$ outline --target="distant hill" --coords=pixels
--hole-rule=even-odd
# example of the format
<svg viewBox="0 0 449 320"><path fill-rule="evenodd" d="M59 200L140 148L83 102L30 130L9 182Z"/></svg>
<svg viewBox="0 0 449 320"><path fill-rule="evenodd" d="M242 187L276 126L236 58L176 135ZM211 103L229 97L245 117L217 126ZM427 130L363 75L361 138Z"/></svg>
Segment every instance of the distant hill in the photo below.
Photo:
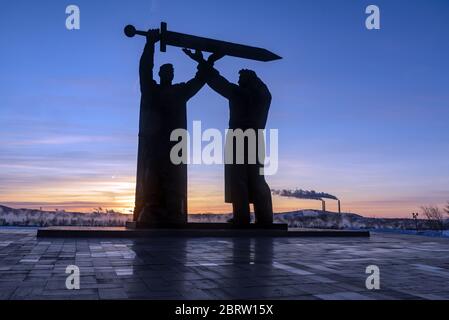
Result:
<svg viewBox="0 0 449 320"><path fill-rule="evenodd" d="M274 221L280 223L287 223L289 227L304 228L337 229L389 229L412 230L416 229L415 221L413 219L395 218L368 218L357 214L349 213L341 213L317 210L300 210L292 212L274 213ZM224 222L231 218L232 214L223 214L219 215L213 214L197 214L189 216L189 221L196 222ZM421 229L428 229L427 220L418 220L418 227Z"/></svg>
<svg viewBox="0 0 449 320"><path fill-rule="evenodd" d="M414 219L396 218L372 218L364 217L360 215L351 213L339 213L317 210L299 210L299 211L275 214L275 219L276 221L288 223L290 227L314 228L347 229L389 229L412 230L416 229L416 225ZM427 229L428 220L418 220L418 225L419 229Z"/></svg>
<svg viewBox="0 0 449 320"><path fill-rule="evenodd" d="M312 228L337 229L388 229L413 230L416 228L415 223L412 219L394 218L368 218L360 215L349 213L345 213L323 212L319 210L299 210L297 211L282 213L275 213L274 218L275 222L287 223L289 227ZM111 213L87 213L56 211L44 211L32 209L15 209L0 205L0 226L124 226L126 222L132 219L131 215L124 214L115 212ZM226 222L233 216L230 214L206 214L195 214L189 215L189 222ZM427 220L418 220L420 229L427 229Z"/></svg>

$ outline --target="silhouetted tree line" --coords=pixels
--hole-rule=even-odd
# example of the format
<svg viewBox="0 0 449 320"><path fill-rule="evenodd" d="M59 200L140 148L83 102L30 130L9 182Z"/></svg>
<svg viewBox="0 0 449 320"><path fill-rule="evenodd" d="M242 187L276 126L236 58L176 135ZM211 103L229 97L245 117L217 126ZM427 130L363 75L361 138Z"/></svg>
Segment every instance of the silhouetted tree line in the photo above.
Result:
<svg viewBox="0 0 449 320"><path fill-rule="evenodd" d="M439 230L441 231L449 228L449 224L447 220L449 219L445 218L445 214L449 216L449 201L446 206L441 210L438 206L423 206L421 207L421 211L423 214L427 222L428 228L432 229L433 230Z"/></svg>

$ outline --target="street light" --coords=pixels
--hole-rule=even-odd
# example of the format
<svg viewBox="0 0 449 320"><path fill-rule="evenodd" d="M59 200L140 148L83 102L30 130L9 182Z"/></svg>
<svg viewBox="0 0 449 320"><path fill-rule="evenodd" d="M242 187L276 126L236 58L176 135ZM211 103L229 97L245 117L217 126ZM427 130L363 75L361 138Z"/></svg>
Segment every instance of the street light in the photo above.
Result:
<svg viewBox="0 0 449 320"><path fill-rule="evenodd" d="M418 217L419 213L414 213L416 212L412 213L412 216L415 222L416 229L417 233L419 231L418 224Z"/></svg>

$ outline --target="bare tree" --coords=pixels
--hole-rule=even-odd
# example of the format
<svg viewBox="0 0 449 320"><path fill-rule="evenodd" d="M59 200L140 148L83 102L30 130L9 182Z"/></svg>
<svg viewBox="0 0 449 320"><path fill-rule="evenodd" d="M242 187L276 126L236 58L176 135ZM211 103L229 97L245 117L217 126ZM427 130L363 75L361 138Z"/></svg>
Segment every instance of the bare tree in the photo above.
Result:
<svg viewBox="0 0 449 320"><path fill-rule="evenodd" d="M447 212L445 213L449 215L449 200L445 208L444 207L444 211Z"/></svg>
<svg viewBox="0 0 449 320"><path fill-rule="evenodd" d="M97 207L99 208L94 208L93 211L93 213L99 214L103 213L103 211L102 207Z"/></svg>
<svg viewBox="0 0 449 320"><path fill-rule="evenodd" d="M426 217L428 222L429 227L434 230L440 230L440 231L444 229L444 219L443 212L436 206L422 206L421 209L423 213Z"/></svg>

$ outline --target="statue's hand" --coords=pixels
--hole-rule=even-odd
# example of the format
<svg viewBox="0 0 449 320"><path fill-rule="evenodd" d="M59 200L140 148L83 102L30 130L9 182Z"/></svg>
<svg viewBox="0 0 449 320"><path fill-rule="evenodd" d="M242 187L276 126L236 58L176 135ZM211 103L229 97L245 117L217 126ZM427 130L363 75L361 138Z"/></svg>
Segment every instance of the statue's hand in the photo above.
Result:
<svg viewBox="0 0 449 320"><path fill-rule="evenodd" d="M208 58L207 62L212 65L217 61L223 57L224 57L224 54L218 53L212 53Z"/></svg>
<svg viewBox="0 0 449 320"><path fill-rule="evenodd" d="M147 37L147 42L152 43L154 44L160 40L160 34L159 29L149 29L147 33L146 39Z"/></svg>
<svg viewBox="0 0 449 320"><path fill-rule="evenodd" d="M202 52L200 50L196 50L194 54L190 49L184 48L183 51L185 54L195 61L199 63L205 62Z"/></svg>

